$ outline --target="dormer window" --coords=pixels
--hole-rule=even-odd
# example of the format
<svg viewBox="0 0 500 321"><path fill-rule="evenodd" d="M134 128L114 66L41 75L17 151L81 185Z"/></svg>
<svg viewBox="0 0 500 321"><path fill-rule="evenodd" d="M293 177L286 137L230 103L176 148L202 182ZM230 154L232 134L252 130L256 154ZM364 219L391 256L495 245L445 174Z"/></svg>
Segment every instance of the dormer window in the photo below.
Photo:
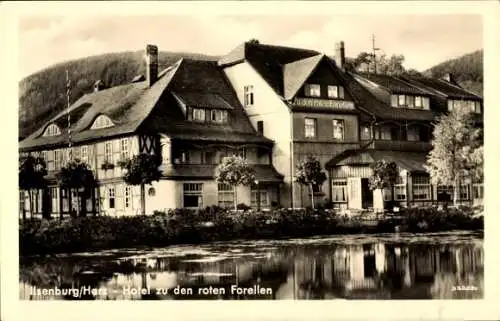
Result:
<svg viewBox="0 0 500 321"><path fill-rule="evenodd" d="M228 115L227 111L225 110L211 110L211 122L214 123L218 123L220 124L227 123Z"/></svg>
<svg viewBox="0 0 500 321"><path fill-rule="evenodd" d="M479 101L467 100L457 100L449 99L448 102L448 111L452 111L452 110L461 108L465 108L469 110L473 113L480 114L481 112L481 104Z"/></svg>
<svg viewBox="0 0 500 321"><path fill-rule="evenodd" d="M55 124L50 124L45 130L43 134L43 136L56 136L61 134L60 128Z"/></svg>
<svg viewBox="0 0 500 321"><path fill-rule="evenodd" d="M404 108L417 109L421 109L430 110L430 102L428 97L420 96L409 95L397 94L392 94L391 97L391 106L394 107Z"/></svg>
<svg viewBox="0 0 500 321"><path fill-rule="evenodd" d="M328 97L331 98L338 98L343 99L344 97L344 88L341 86L330 86L329 84L328 89Z"/></svg>
<svg viewBox="0 0 500 321"><path fill-rule="evenodd" d="M109 117L108 117L104 115L99 115L95 120L91 127L91 129L99 129L106 128L114 126L114 124Z"/></svg>
<svg viewBox="0 0 500 321"><path fill-rule="evenodd" d="M319 97L321 96L321 92L320 85L318 84L305 84L305 96L312 97Z"/></svg>

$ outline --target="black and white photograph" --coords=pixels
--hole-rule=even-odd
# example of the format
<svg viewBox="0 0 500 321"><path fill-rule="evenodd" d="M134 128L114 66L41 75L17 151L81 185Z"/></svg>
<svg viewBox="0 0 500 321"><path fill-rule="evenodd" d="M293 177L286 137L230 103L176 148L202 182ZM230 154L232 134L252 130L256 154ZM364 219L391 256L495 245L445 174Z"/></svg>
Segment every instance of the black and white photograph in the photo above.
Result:
<svg viewBox="0 0 500 321"><path fill-rule="evenodd" d="M120 15L109 12L82 15L54 13L20 15L17 21L17 178L16 197L18 233L18 300L23 301L215 301L401 301L480 301L485 299L485 205L484 134L485 112L489 107L484 94L485 18L481 13L463 12L340 13L334 10L309 13L276 14L253 10L192 12Z"/></svg>

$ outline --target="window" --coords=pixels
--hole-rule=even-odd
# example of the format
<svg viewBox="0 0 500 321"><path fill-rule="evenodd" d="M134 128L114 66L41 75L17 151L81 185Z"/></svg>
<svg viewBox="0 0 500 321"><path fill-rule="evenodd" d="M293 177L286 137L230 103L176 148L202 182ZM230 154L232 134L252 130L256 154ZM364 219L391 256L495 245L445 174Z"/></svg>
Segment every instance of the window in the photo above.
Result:
<svg viewBox="0 0 500 321"><path fill-rule="evenodd" d="M396 95L391 95L391 106L394 107L398 107L398 96Z"/></svg>
<svg viewBox="0 0 500 321"><path fill-rule="evenodd" d="M305 87L305 96L314 97L319 97L321 96L321 92L320 85L316 84L306 84Z"/></svg>
<svg viewBox="0 0 500 321"><path fill-rule="evenodd" d="M126 186L125 189L125 208L130 208L131 202L131 188L130 186Z"/></svg>
<svg viewBox="0 0 500 321"><path fill-rule="evenodd" d="M260 199L260 206L261 208L270 206L269 205L268 193L266 190L258 189L254 186L252 186L251 189L251 207L258 207L259 201Z"/></svg>
<svg viewBox="0 0 500 321"><path fill-rule="evenodd" d="M114 124L111 120L110 118L105 115L99 115L94 121L91 127L91 129L97 129L106 128L114 126Z"/></svg>
<svg viewBox="0 0 500 321"><path fill-rule="evenodd" d="M73 147L72 150L72 154L75 159L80 159L81 161L81 157L80 152L81 151L80 147ZM69 160L69 157L68 158Z"/></svg>
<svg viewBox="0 0 500 321"><path fill-rule="evenodd" d="M226 110L211 110L211 122L216 123L221 123L219 124L227 123L228 115Z"/></svg>
<svg viewBox="0 0 500 321"><path fill-rule="evenodd" d="M215 164L215 152L213 151L205 151L203 152L202 153L202 163L205 164Z"/></svg>
<svg viewBox="0 0 500 321"><path fill-rule="evenodd" d="M62 154L60 150L55 150L54 153L54 168L56 171L60 169L62 165Z"/></svg>
<svg viewBox="0 0 500 321"><path fill-rule="evenodd" d="M337 140L344 140L344 120L342 120L334 119L332 123L333 123L333 138Z"/></svg>
<svg viewBox="0 0 500 321"><path fill-rule="evenodd" d="M244 86L244 106L246 107L250 107L254 105L254 89L252 85L247 85L249 86Z"/></svg>
<svg viewBox="0 0 500 321"><path fill-rule="evenodd" d="M413 177L412 178L413 196L413 200L429 200L431 197L431 189L430 180L428 176L415 176Z"/></svg>
<svg viewBox="0 0 500 321"><path fill-rule="evenodd" d="M406 104L408 108L415 108L415 97L413 96L406 96Z"/></svg>
<svg viewBox="0 0 500 321"><path fill-rule="evenodd" d="M347 181L344 179L333 179L332 182L332 202L346 202L347 200Z"/></svg>
<svg viewBox="0 0 500 321"><path fill-rule="evenodd" d="M183 186L183 206L186 207L192 207L198 208L203 206L202 191L203 184L201 183L184 183Z"/></svg>
<svg viewBox="0 0 500 321"><path fill-rule="evenodd" d="M399 95L398 98L398 106L405 106L406 104L406 96L404 95Z"/></svg>
<svg viewBox="0 0 500 321"><path fill-rule="evenodd" d="M341 86L328 86L328 97L331 98L339 98L343 99L344 97L344 88Z"/></svg>
<svg viewBox="0 0 500 321"><path fill-rule="evenodd" d="M45 130L43 134L43 136L56 136L61 134L60 128L56 125L54 124L50 124Z"/></svg>
<svg viewBox="0 0 500 321"><path fill-rule="evenodd" d="M409 127L408 126L407 133L407 140L410 141L418 141L419 139L419 127L413 126Z"/></svg>
<svg viewBox="0 0 500 321"><path fill-rule="evenodd" d="M264 125L263 121L258 121L257 124L257 130L259 134L263 135L264 133Z"/></svg>
<svg viewBox="0 0 500 321"><path fill-rule="evenodd" d="M473 186L473 197L476 199L480 199L484 198L484 188L483 183L474 183Z"/></svg>
<svg viewBox="0 0 500 321"><path fill-rule="evenodd" d="M395 200L402 201L406 200L406 180L403 178L405 177L398 176L396 182L396 184L394 184L394 194Z"/></svg>
<svg viewBox="0 0 500 321"><path fill-rule="evenodd" d="M361 140L370 140L371 138L371 131L369 126L361 126L360 131L361 129Z"/></svg>
<svg viewBox="0 0 500 321"><path fill-rule="evenodd" d="M45 151L41 154L45 154L44 159L46 159L47 169L49 171L53 171L55 170L54 165L54 151Z"/></svg>
<svg viewBox="0 0 500 321"><path fill-rule="evenodd" d="M115 207L115 188L113 187L109 188L108 189L108 202L109 200L108 206L110 209L114 209Z"/></svg>
<svg viewBox="0 0 500 321"><path fill-rule="evenodd" d="M189 108L188 113L188 120L190 120L200 122L204 122L205 120L205 111L204 109L196 108Z"/></svg>
<svg viewBox="0 0 500 321"><path fill-rule="evenodd" d="M122 138L120 141L120 152L121 160L124 161L128 159L129 157L129 153L128 138Z"/></svg>
<svg viewBox="0 0 500 321"><path fill-rule="evenodd" d="M81 158L82 162L88 163L88 146L81 146Z"/></svg>
<svg viewBox="0 0 500 321"><path fill-rule="evenodd" d="M423 107L422 98L421 96L416 96L415 99L415 107L417 108L421 108Z"/></svg>
<svg viewBox="0 0 500 321"><path fill-rule="evenodd" d="M113 154L112 147L112 143L111 141L107 141L106 143L105 141L105 156L104 161L110 163L112 162L112 152Z"/></svg>
<svg viewBox="0 0 500 321"><path fill-rule="evenodd" d="M153 197L157 196L156 195L156 191L154 187L150 187L148 190L148 196Z"/></svg>
<svg viewBox="0 0 500 321"><path fill-rule="evenodd" d="M474 110L473 112L477 113L475 114L480 114L481 112L481 103L479 101L475 101L474 104Z"/></svg>
<svg viewBox="0 0 500 321"><path fill-rule="evenodd" d="M440 195L446 194L449 200L453 200L454 194L454 189L453 185L441 185L437 187L438 198L439 198L443 197ZM470 198L470 191L469 184L467 184L463 182L460 183L459 192L459 200L469 200Z"/></svg>
<svg viewBox="0 0 500 321"><path fill-rule="evenodd" d="M218 186L218 206L225 208L229 208L233 206L234 206L234 190L230 185L226 184L219 183Z"/></svg>
<svg viewBox="0 0 500 321"><path fill-rule="evenodd" d="M180 153L180 163L189 163L190 161L190 153L187 151L183 151L181 152Z"/></svg>
<svg viewBox="0 0 500 321"><path fill-rule="evenodd" d="M424 97L422 98L423 104L423 109L428 110L430 109L430 99L428 97Z"/></svg>
<svg viewBox="0 0 500 321"><path fill-rule="evenodd" d="M305 118L305 137L308 138L314 138L316 135L316 119L310 118Z"/></svg>

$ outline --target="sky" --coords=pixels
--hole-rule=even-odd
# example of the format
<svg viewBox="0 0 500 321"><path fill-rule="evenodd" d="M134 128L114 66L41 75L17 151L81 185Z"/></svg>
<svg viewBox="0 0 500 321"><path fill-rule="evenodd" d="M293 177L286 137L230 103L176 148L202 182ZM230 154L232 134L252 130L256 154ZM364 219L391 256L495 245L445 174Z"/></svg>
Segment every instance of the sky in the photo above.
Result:
<svg viewBox="0 0 500 321"><path fill-rule="evenodd" d="M346 57L355 57L359 52L372 50L371 36L375 34L376 47L385 55L401 54L405 56L405 67L422 71L440 62L483 48L482 19L480 15L453 14L447 15L392 15L383 16L379 15L316 15L312 16L270 15L197 15L118 16L106 15L81 17L73 16L25 16L20 19L19 30L19 74L21 78L59 62L103 53L142 50L147 43L158 45L160 51L172 51L195 52L221 56L241 43L253 38L263 43L311 49L333 55L336 41L345 41Z"/></svg>

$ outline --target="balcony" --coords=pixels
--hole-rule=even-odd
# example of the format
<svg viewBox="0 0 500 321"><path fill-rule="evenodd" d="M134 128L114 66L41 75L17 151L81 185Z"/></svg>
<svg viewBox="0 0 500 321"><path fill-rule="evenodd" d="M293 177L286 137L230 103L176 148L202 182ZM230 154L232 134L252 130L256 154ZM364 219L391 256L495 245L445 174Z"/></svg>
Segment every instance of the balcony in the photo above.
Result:
<svg viewBox="0 0 500 321"><path fill-rule="evenodd" d="M371 144L366 147L371 149L384 150L404 151L411 152L429 152L432 147L430 142L417 141L383 140L376 140L369 143ZM368 143L368 141L364 141L364 143Z"/></svg>

